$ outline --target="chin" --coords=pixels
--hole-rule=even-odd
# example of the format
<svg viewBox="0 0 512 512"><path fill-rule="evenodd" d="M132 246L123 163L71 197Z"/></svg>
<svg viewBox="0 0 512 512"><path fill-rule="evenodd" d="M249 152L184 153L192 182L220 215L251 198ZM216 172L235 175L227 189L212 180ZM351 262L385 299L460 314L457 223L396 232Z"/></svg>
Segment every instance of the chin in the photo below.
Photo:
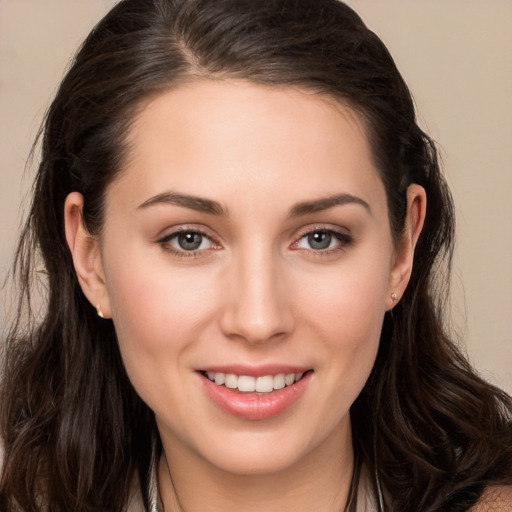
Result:
<svg viewBox="0 0 512 512"><path fill-rule="evenodd" d="M285 471L290 469L301 460L304 455L295 453L290 453L275 448L265 451L261 450L254 452L236 453L231 456L219 458L210 461L219 469L225 472L241 476L262 476L269 475Z"/></svg>
<svg viewBox="0 0 512 512"><path fill-rule="evenodd" d="M317 452L326 453L322 447L327 448L332 432L321 431L314 433L309 432L303 424L294 434L288 425L284 431L250 432L239 433L231 438L230 442L209 443L201 455L211 464L221 470L233 474L243 476L263 476L291 470L296 466L300 466L305 462L312 463ZM338 446L342 443L341 439L334 440Z"/></svg>

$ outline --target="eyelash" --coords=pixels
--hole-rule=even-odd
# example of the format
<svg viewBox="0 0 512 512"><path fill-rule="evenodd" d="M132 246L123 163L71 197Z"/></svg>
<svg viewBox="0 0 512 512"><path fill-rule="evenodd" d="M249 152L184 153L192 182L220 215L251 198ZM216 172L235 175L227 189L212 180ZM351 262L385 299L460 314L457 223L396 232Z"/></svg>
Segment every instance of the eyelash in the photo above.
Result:
<svg viewBox="0 0 512 512"><path fill-rule="evenodd" d="M297 241L292 244L292 248L299 251L304 250L320 257L330 255L336 252L345 250L353 241L353 237L346 233L338 231L334 229L322 227L316 227L314 228L302 233ZM315 234L325 234L331 236L330 243L334 240L338 242L335 247L329 247L324 249L302 248L298 246L301 241L302 240Z"/></svg>
<svg viewBox="0 0 512 512"><path fill-rule="evenodd" d="M211 237L200 229L183 227L161 238L157 242L165 251L169 252L175 256L181 258L197 258L203 256L203 252L212 248L204 249L193 249L195 250L177 249L171 245L172 240L175 239L181 235L198 235L202 237L201 244L203 243L205 239L210 241L210 243L215 249L221 247Z"/></svg>
<svg viewBox="0 0 512 512"><path fill-rule="evenodd" d="M164 250L180 258L196 258L204 256L204 252L212 249L214 250L222 247L210 236L200 229L183 227L161 238L157 242ZM306 251L317 256L325 256L336 252L345 250L353 241L353 238L349 235L333 229L316 227L301 234L299 238L291 245L292 250ZM190 250L174 248L171 242L175 239L181 235L199 235L201 238L201 246L205 239L210 241L211 247L200 249L199 248ZM307 237L315 234L325 234L330 236L329 245L334 238L338 242L336 247L328 247L324 249L303 248L299 247L299 243Z"/></svg>

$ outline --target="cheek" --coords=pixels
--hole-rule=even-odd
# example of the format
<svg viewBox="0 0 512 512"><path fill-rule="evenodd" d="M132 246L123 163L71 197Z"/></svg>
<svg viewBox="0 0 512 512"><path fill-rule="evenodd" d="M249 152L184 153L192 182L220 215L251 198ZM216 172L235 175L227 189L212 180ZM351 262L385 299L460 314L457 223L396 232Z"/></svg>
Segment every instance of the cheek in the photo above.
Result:
<svg viewBox="0 0 512 512"><path fill-rule="evenodd" d="M158 266L151 266L146 263L135 273L128 266L118 265L114 272L110 272L108 284L112 307L113 318L121 354L129 379L139 395L154 411L179 410L181 399L187 403L194 403L195 397L188 394L188 389L181 386L181 379L187 378L183 370L189 367L190 355L197 349L197 345L205 328L205 324L212 315L211 308L214 303L211 288L199 279L192 279L170 273ZM179 397L168 391L172 389L181 389Z"/></svg>
<svg viewBox="0 0 512 512"><path fill-rule="evenodd" d="M124 258L111 254L109 261L115 261L116 265L107 272L107 283L114 323L122 357L129 376L134 386L144 399L149 398L158 388L164 392L173 374L177 376L180 365L199 340L205 324L214 314L213 310L216 302L213 296L214 288L200 271L192 274L174 271L160 261L148 261L148 258L137 258L136 252L123 251Z"/></svg>
<svg viewBox="0 0 512 512"><path fill-rule="evenodd" d="M319 356L330 362L325 368L336 392L347 397L349 401L354 400L364 385L372 369L378 349L386 302L389 266L387 261L368 260L368 264L349 265L307 283L302 292L302 306L300 315L311 337L321 340L319 347Z"/></svg>
<svg viewBox="0 0 512 512"><path fill-rule="evenodd" d="M318 327L324 328L333 334L336 332L348 342L353 342L356 346L361 342L357 333L380 331L380 327L385 311L388 283L389 267L386 261L373 261L371 259L367 262L358 262L318 275L312 276L302 289L303 314L312 319L318 319ZM347 336L350 332L354 336Z"/></svg>
<svg viewBox="0 0 512 512"><path fill-rule="evenodd" d="M185 325L190 329L199 323L213 303L212 289L208 282L197 273L172 272L167 265L153 265L148 262L143 262L133 271L134 266L121 264L108 274L108 290L116 326L121 333L132 339L137 334L138 339L145 340L150 344L156 344L165 339L167 345Z"/></svg>

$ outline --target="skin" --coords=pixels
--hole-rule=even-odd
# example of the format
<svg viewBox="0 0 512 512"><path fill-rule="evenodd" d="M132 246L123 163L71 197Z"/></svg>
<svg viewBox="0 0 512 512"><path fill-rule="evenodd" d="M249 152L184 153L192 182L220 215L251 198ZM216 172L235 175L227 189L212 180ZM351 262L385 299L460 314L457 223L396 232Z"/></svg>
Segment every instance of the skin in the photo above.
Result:
<svg viewBox="0 0 512 512"><path fill-rule="evenodd" d="M105 226L99 239L88 235L81 222L83 199L77 192L68 196L65 207L66 234L82 289L93 306L100 305L105 318L113 319L126 369L136 390L154 411L164 448L159 474L160 491L166 510L207 511L323 511L342 510L347 499L353 465L349 409L366 382L375 360L384 313L394 306L393 292L399 300L409 280L414 249L425 215L425 192L414 184L407 190L408 212L403 239L394 242L390 230L384 186L375 167L362 122L353 111L331 99L295 89L271 88L233 81L201 81L182 86L152 99L141 110L130 132L131 149L123 170L106 192ZM220 364L291 364L313 370L303 395L280 415L262 420L239 418L220 410L206 394L197 369ZM154 199L169 193L198 197L218 202L222 215ZM352 200L313 212L298 211L297 204L331 197L347 193ZM184 252L174 235L177 228L204 233L199 250ZM312 245L308 232L335 233L327 250Z"/></svg>

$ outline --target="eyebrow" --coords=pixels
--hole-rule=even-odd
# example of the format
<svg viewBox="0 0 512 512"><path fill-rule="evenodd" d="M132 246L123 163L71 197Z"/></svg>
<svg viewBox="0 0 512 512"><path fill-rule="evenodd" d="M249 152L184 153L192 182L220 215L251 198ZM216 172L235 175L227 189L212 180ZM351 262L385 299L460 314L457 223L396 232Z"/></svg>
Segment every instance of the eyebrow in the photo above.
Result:
<svg viewBox="0 0 512 512"><path fill-rule="evenodd" d="M136 208L138 209L144 209L154 205L165 204L169 204L187 208L203 213L220 216L228 216L227 211L221 203L213 200L185 194L173 192L167 192L151 197ZM342 193L331 196L310 201L300 202L293 206L289 213L289 217L298 217L323 211L337 206L341 206L349 204L357 204L362 206L372 215L370 206L367 202L360 198L351 194L346 193Z"/></svg>
<svg viewBox="0 0 512 512"><path fill-rule="evenodd" d="M297 203L290 211L289 216L292 217L297 217L319 212L338 206L350 204L355 204L363 206L371 216L372 212L370 206L366 201L356 196L346 193L339 194L316 200Z"/></svg>
<svg viewBox="0 0 512 512"><path fill-rule="evenodd" d="M151 206L161 204L169 204L187 208L212 215L225 216L227 215L227 211L219 202L208 199L190 195L172 192L166 192L150 198L137 207L140 209L144 209Z"/></svg>

